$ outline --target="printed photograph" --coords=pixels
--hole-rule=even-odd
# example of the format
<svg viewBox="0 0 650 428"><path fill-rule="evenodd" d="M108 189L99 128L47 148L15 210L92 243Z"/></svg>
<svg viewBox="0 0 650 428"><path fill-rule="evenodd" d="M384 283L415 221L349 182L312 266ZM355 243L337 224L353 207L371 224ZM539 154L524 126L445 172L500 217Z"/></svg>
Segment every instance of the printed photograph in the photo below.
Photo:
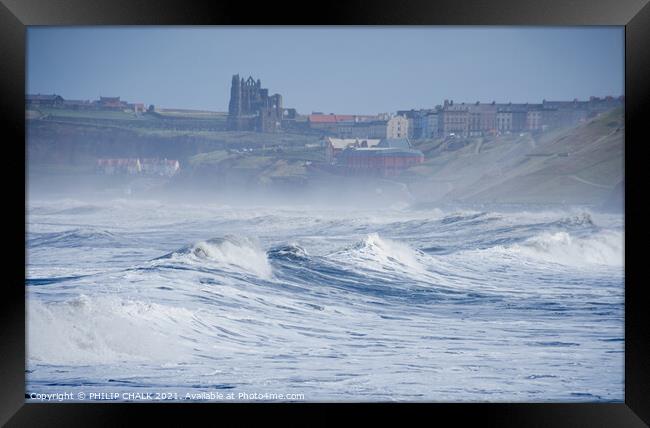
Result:
<svg viewBox="0 0 650 428"><path fill-rule="evenodd" d="M32 26L27 29L25 108L26 122L26 294L26 402L247 402L624 402L624 185L624 27L500 27L494 26L348 27L128 26L68 27Z"/></svg>

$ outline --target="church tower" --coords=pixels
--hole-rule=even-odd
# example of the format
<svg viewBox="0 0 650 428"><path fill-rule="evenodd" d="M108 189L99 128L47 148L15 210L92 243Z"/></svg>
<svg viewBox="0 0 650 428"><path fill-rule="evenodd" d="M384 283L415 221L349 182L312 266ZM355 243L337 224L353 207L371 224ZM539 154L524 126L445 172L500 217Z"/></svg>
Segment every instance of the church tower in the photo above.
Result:
<svg viewBox="0 0 650 428"><path fill-rule="evenodd" d="M231 89L231 93L229 105L229 116L239 116L241 113L241 85L238 73L232 77Z"/></svg>

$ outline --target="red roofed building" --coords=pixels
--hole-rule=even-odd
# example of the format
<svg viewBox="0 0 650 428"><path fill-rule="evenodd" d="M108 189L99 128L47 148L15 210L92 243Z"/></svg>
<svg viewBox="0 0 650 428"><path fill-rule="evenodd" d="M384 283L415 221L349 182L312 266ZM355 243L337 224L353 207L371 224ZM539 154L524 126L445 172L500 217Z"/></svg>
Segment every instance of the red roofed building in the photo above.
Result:
<svg viewBox="0 0 650 428"><path fill-rule="evenodd" d="M325 123L330 124L330 123L347 122L354 122L356 117L356 116L352 115L320 114L311 114L308 119L310 124L315 124L313 125Z"/></svg>
<svg viewBox="0 0 650 428"><path fill-rule="evenodd" d="M106 97L100 96L100 99L96 103L99 108L104 109L110 109L112 110L123 109L126 107L126 103L120 100L120 97Z"/></svg>

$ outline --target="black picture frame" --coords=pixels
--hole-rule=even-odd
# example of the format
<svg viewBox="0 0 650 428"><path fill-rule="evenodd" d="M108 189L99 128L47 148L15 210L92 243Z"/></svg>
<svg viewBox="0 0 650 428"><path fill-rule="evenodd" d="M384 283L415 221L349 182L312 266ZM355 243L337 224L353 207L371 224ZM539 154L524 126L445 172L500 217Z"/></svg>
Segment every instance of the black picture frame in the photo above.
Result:
<svg viewBox="0 0 650 428"><path fill-rule="evenodd" d="M650 6L647 0L563 0L426 1L394 2L382 1L311 5L303 2L269 2L257 4L229 1L213 2L109 0L0 0L0 107L4 133L5 166L0 169L5 189L5 206L17 224L6 227L6 246L15 258L4 268L1 354L0 365L0 423L12 426L32 426L121 425L154 416L170 423L172 416L187 418L198 414L212 418L214 423L222 423L225 415L236 413L242 422L251 415L251 406L236 404L25 404L25 253L18 250L25 241L25 114L24 110L26 26L39 25L220 25L506 25L562 26L569 25L625 25L625 172L629 185L625 186L625 226L627 230L625 245L625 403L521 404L511 403L479 404L388 404L338 405L343 408L353 410L361 417L422 413L431 422L451 417L457 422L471 422L499 426L577 426L602 427L644 426L650 422L650 384L648 370L650 363L650 323L642 265L643 254L634 253L635 242L644 246L644 219L642 177L644 171L643 140L644 108L650 100L650 54L647 44L650 39ZM328 422L337 417L328 404L300 404L293 405L254 404L252 410L270 415L316 410L318 422Z"/></svg>

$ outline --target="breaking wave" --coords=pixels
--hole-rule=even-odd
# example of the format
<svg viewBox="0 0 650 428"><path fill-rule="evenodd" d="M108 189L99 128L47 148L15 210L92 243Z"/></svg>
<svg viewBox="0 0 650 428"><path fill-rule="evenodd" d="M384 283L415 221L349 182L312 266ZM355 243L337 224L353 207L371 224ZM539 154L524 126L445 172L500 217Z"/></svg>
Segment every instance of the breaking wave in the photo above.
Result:
<svg viewBox="0 0 650 428"><path fill-rule="evenodd" d="M251 238L228 235L223 237L214 238L199 242L166 255L156 260L167 260L195 265L208 263L220 268L231 270L236 270L242 273L249 273L267 279L272 278L272 268L268 260L266 252L261 248L259 242Z"/></svg>
<svg viewBox="0 0 650 428"><path fill-rule="evenodd" d="M82 364L97 363L104 364L122 361L149 361L158 359L165 361L180 357L186 350L178 339L178 325L190 325L193 315L190 311L174 306L108 297L91 297L82 295L72 300L60 302L47 302L33 301L28 303L28 350L30 358L50 364Z"/></svg>
<svg viewBox="0 0 650 428"><path fill-rule="evenodd" d="M274 259L282 259L290 261L298 261L307 260L309 257L309 255L305 249L299 245L294 243L290 243L292 244L283 245L270 249L267 253L268 257Z"/></svg>
<svg viewBox="0 0 650 428"><path fill-rule="evenodd" d="M623 226L620 218L581 211L509 212L413 210L370 212L315 212L179 206L151 209L155 203L115 202L82 216L74 209L62 215L54 204L30 217L28 236L27 307L27 387L37 391L55 391L67 384L75 393L89 387L110 392L119 380L127 390L206 390L226 384L240 392L269 387L310 394L312 400L346 400L354 390L362 400L525 400L571 399L572 392L590 390L612 399L621 398L623 334ZM502 355L521 356L516 376ZM567 390L567 376L580 380L575 390ZM458 376L445 376L449 367L458 368ZM495 379L488 389L483 373ZM531 389L531 380L545 383Z"/></svg>
<svg viewBox="0 0 650 428"><path fill-rule="evenodd" d="M364 269L383 271L393 271L397 270L412 273L421 273L426 272L426 262L423 260L427 257L422 251L415 249L404 243L382 237L376 233L371 233L351 247L330 255L331 259L338 260L344 263L350 263Z"/></svg>
<svg viewBox="0 0 650 428"><path fill-rule="evenodd" d="M501 247L496 249L501 252L520 255L531 258L559 264L578 266L596 264L594 265L624 266L624 240L622 232L604 230L585 237L573 236L566 231L554 232L546 232L527 239L521 243L514 244L509 247Z"/></svg>

